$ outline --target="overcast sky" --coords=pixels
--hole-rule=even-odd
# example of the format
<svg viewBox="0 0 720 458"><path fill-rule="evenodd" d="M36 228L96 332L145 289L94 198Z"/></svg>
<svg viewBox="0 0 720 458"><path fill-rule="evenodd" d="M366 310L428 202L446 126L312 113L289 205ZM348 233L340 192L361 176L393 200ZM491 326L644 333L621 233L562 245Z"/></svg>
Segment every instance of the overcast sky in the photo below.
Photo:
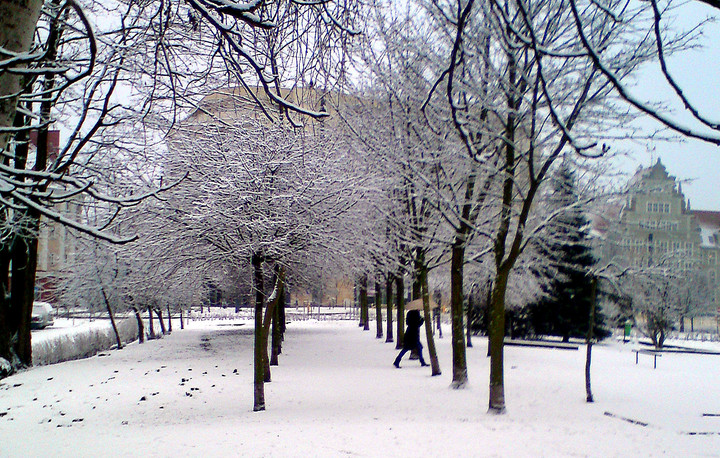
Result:
<svg viewBox="0 0 720 458"><path fill-rule="evenodd" d="M692 208L697 209L720 211L720 147L694 140L688 140L681 142L653 142L649 144L639 144L632 146L632 158L627 161L627 171L634 171L638 165L648 166L659 157L670 173L683 182L682 186L685 196L690 199ZM704 27L702 42L705 48L684 52L669 59L670 72L678 80L688 96L704 113L716 122L720 122L720 22ZM677 9L683 14L676 24L685 27L708 16L720 18L720 12L697 1L691 1ZM656 74L644 79L645 87L636 93L659 100L658 94L667 93L667 85ZM676 113L683 113L680 106ZM648 125L658 125L647 121Z"/></svg>

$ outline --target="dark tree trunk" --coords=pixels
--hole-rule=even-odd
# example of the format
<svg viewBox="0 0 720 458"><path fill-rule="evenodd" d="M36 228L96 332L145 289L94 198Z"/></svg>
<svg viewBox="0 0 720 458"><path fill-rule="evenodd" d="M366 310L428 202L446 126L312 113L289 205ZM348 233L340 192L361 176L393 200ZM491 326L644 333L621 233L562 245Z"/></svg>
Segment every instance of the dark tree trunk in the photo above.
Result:
<svg viewBox="0 0 720 458"><path fill-rule="evenodd" d="M506 287L509 275L509 271L505 270L499 270L496 275L492 298L489 327L490 359L489 411L495 413L505 413L504 383L504 372L503 361L505 326L505 297Z"/></svg>
<svg viewBox="0 0 720 458"><path fill-rule="evenodd" d="M158 336L156 336L154 331L153 314L152 307L148 305L149 326L149 334L148 338L150 339L154 339Z"/></svg>
<svg viewBox="0 0 720 458"><path fill-rule="evenodd" d="M380 339L383 337L382 316L382 291L380 282L376 280L375 285L375 295L376 317L376 321L377 327L376 334L376 338Z"/></svg>
<svg viewBox="0 0 720 458"><path fill-rule="evenodd" d="M430 300L427 281L427 269L424 262L424 252L418 256L420 261L418 264L420 267L420 280L423 304L423 310L428 350L431 366L431 376L441 375L441 371L435 345L432 329L433 325L430 313Z"/></svg>
<svg viewBox="0 0 720 458"><path fill-rule="evenodd" d="M369 331L369 309L368 305L367 284L367 275L363 274L360 280L359 289L359 297L361 313L360 321L360 325L364 331Z"/></svg>
<svg viewBox="0 0 720 458"><path fill-rule="evenodd" d="M396 331L397 336L396 341L396 349L402 349L404 336L405 319L404 312L404 283L403 274L399 273L395 278L396 288L396 298L395 296L397 324Z"/></svg>
<svg viewBox="0 0 720 458"><path fill-rule="evenodd" d="M34 299L34 287L37 258L37 239L36 232L39 226L37 219L30 211L19 210L9 217L16 221L26 216L29 226L27 230L22 228L10 238L11 242L8 249L5 253L11 261L9 278L4 276L3 282L7 281L10 285L10 296L1 298L4 310L0 315L0 356L7 360L14 369L30 366L32 362L31 334L30 330L32 303ZM26 131L16 135L17 145L15 149L14 165L16 169L25 170L27 165L28 149L28 135ZM22 114L16 113L14 126L19 127L24 124L25 118ZM7 214L7 208L3 213Z"/></svg>
<svg viewBox="0 0 720 458"><path fill-rule="evenodd" d="M284 319L284 311L286 299L285 289L286 290L283 277L283 286L280 290L276 307L274 308L272 324L272 328L271 357L270 364L277 366L279 363L279 356L281 353L282 339L282 335L284 327L282 322Z"/></svg>
<svg viewBox="0 0 720 458"><path fill-rule="evenodd" d="M386 329L386 343L393 342L393 324L392 320L393 298L393 287L394 277L392 274L388 274L388 277L386 283L386 314L387 318Z"/></svg>
<svg viewBox="0 0 720 458"><path fill-rule="evenodd" d="M586 393L586 402L590 403L594 402L591 386L591 370L592 348L594 336L594 332L596 308L597 278L593 277L591 283L591 298L589 318L588 328L586 340L586 358L585 371Z"/></svg>
<svg viewBox="0 0 720 458"><path fill-rule="evenodd" d="M411 296L412 294L412 300L422 299L422 295L421 278L420 271L422 270L423 266L419 260L417 255L414 261L414 271ZM410 352L409 360L420 360L420 354L416 348L413 348Z"/></svg>
<svg viewBox="0 0 720 458"><path fill-rule="evenodd" d="M267 305L263 321L262 334L263 363L265 370L264 380L266 383L271 382L270 359L268 355L268 344L272 319L280 299L282 295L282 291L284 287L284 269L276 265L275 270L275 295L273 299L267 303Z"/></svg>
<svg viewBox="0 0 720 458"><path fill-rule="evenodd" d="M112 309L105 291L105 287L101 287L101 291L106 308L116 340L117 344L117 349L120 350L123 348L122 341L117 328L116 323Z"/></svg>
<svg viewBox="0 0 720 458"><path fill-rule="evenodd" d="M169 304L167 304L167 320L168 326L167 324L168 333L172 333L172 323L171 312Z"/></svg>
<svg viewBox="0 0 720 458"><path fill-rule="evenodd" d="M181 330L184 330L185 325L184 324L184 319L182 306L179 311L179 315L180 321Z"/></svg>
<svg viewBox="0 0 720 458"><path fill-rule="evenodd" d="M137 307L133 307L133 309L137 323L138 331L138 340L140 344L144 343L145 339L144 325L141 317L140 312Z"/></svg>
<svg viewBox="0 0 720 458"><path fill-rule="evenodd" d="M464 313L463 306L463 274L464 254L465 250L463 241L456 238L452 248L451 259L451 320L453 364L453 378L451 386L456 389L465 387L468 381L463 318Z"/></svg>
<svg viewBox="0 0 720 458"><path fill-rule="evenodd" d="M466 344L467 348L473 348L472 342L471 311L473 305L472 300L472 295L470 295L465 311L466 315Z"/></svg>
<svg viewBox="0 0 720 458"><path fill-rule="evenodd" d="M492 304L492 298L493 286L492 282L490 282L487 294L486 302L485 307L485 323L486 321L488 340L487 357L491 357L491 343L489 337L489 327L490 319Z"/></svg>
<svg viewBox="0 0 720 458"><path fill-rule="evenodd" d="M279 358L281 342L280 317L280 310L284 303L285 298L283 293L281 297L279 298L278 303L273 312L272 318L271 341L271 349L270 366L277 366L279 363Z"/></svg>
<svg viewBox="0 0 720 458"><path fill-rule="evenodd" d="M159 307L155 309L156 316L157 314L159 324L161 328L161 332L163 336L167 334L167 328L166 330L165 324L163 320L162 309Z"/></svg>
<svg viewBox="0 0 720 458"><path fill-rule="evenodd" d="M252 259L252 263L254 275L255 297L254 320L255 320L254 337L254 400L253 411L265 411L264 387L265 369L263 358L262 337L263 323L264 289L262 266L263 258L258 255L253 255Z"/></svg>

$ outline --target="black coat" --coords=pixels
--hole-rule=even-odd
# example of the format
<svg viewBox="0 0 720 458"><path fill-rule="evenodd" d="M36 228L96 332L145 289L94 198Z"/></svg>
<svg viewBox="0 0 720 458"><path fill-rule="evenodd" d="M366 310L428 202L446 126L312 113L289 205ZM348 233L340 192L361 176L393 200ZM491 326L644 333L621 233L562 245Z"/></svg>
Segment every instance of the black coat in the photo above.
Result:
<svg viewBox="0 0 720 458"><path fill-rule="evenodd" d="M411 310L407 313L406 322L407 327L404 335L403 344L403 349L411 350L417 347L420 339L419 334L419 330L425 320L420 316L420 312L417 310Z"/></svg>

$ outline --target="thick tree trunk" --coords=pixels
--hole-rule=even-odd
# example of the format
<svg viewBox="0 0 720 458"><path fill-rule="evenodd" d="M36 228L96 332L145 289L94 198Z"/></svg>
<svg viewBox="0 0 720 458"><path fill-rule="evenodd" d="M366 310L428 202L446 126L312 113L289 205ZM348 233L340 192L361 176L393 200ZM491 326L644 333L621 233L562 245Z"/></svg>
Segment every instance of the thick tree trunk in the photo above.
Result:
<svg viewBox="0 0 720 458"><path fill-rule="evenodd" d="M395 278L396 282L396 298L395 296L397 324L396 331L397 336L396 341L396 349L402 349L403 345L405 321L404 310L404 283L403 274L399 273Z"/></svg>
<svg viewBox="0 0 720 458"><path fill-rule="evenodd" d="M155 314L157 315L159 324L161 328L161 332L163 336L167 334L167 330L165 326L165 324L163 320L162 309L159 307L155 309Z"/></svg>
<svg viewBox="0 0 720 458"><path fill-rule="evenodd" d="M36 26L44 0L0 0L0 47L12 53L20 54L30 51ZM22 92L22 75L2 70L0 74L0 130L12 126L15 118L19 94ZM0 133L0 151L4 150L11 137L10 133ZM0 60L9 59L10 55L0 52ZM18 67L25 67L25 65L18 65Z"/></svg>
<svg viewBox="0 0 720 458"><path fill-rule="evenodd" d="M388 274L388 277L386 281L386 314L387 318L386 329L386 338L385 342L388 343L393 342L393 324L392 320L393 298L393 289L394 277L392 274Z"/></svg>
<svg viewBox="0 0 720 458"><path fill-rule="evenodd" d="M2 213L13 220L9 223L14 225L23 219L27 220L27 228L19 224L20 229L9 238L8 248L4 250L3 271L7 273L9 268L9 275L3 278L3 282L9 282L10 295L1 297L3 310L0 314L0 356L8 361L14 370L32 365L31 334L30 330L32 303L34 299L34 287L37 257L37 231L39 227L38 220L39 216L36 211L20 210L9 215L6 208ZM14 167L19 170L25 170L27 166L28 152L28 132L24 131L16 135L17 144L15 150ZM22 126L26 120L23 114L17 112L14 126Z"/></svg>
<svg viewBox="0 0 720 458"><path fill-rule="evenodd" d="M383 337L382 316L382 291L380 282L376 280L375 285L375 295L376 317L376 338L380 339Z"/></svg>
<svg viewBox="0 0 720 458"><path fill-rule="evenodd" d="M505 316L505 297L506 287L509 275L509 270L501 270L496 273L492 298L489 327L490 359L489 411L493 413L505 413L504 381L504 356Z"/></svg>
<svg viewBox="0 0 720 458"><path fill-rule="evenodd" d="M181 307L179 311L179 315L181 330L184 330L185 325L184 324L183 308Z"/></svg>
<svg viewBox="0 0 720 458"><path fill-rule="evenodd" d="M457 389L465 387L468 381L466 355L466 350L464 337L463 310L463 269L465 248L462 240L456 239L453 245L451 255L451 334L453 361L453 377L451 386Z"/></svg>
<svg viewBox="0 0 720 458"><path fill-rule="evenodd" d="M133 310L136 318L138 330L138 340L140 344L144 343L145 339L145 335L143 322L141 317L140 312L137 307L133 307Z"/></svg>
<svg viewBox="0 0 720 458"><path fill-rule="evenodd" d="M432 330L433 325L430 313L430 300L428 288L427 269L424 263L424 254L422 254L422 261L420 264L420 280L423 304L423 310L428 350L431 366L431 376L441 375L441 371L438 358Z"/></svg>
<svg viewBox="0 0 720 458"><path fill-rule="evenodd" d="M255 320L254 339L254 400L253 411L265 411L265 406L264 388L265 368L263 357L262 336L263 324L264 288L262 266L263 258L258 255L253 255L252 259L252 263L254 275L255 297L254 320Z"/></svg>
<svg viewBox="0 0 720 458"><path fill-rule="evenodd" d="M11 328L14 332L12 338L14 345L13 351L21 367L31 366L32 362L31 330L30 330L35 278L37 263L37 239L34 235L22 239L16 238L13 248L12 265L12 275L10 305L11 310L10 317ZM37 217L31 216L28 221L31 230L38 230ZM13 362L12 358L8 361Z"/></svg>

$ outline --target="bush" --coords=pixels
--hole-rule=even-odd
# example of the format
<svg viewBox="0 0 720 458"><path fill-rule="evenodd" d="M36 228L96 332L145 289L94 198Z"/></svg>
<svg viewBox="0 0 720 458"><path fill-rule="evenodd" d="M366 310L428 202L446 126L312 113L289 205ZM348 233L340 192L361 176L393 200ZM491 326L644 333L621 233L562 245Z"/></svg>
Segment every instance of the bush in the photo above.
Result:
<svg viewBox="0 0 720 458"><path fill-rule="evenodd" d="M108 320L106 328L89 328L78 333L59 335L55 338L33 344L33 365L45 365L90 357L100 352L117 346L117 341ZM137 339L138 332L135 317L116 321L122 343L131 342Z"/></svg>

